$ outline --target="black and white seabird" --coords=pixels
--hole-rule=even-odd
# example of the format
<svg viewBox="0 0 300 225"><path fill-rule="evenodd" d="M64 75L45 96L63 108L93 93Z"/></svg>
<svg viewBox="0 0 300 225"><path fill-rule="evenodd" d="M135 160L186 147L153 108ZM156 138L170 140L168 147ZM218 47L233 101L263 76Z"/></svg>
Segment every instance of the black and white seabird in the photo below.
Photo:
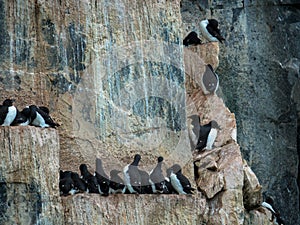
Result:
<svg viewBox="0 0 300 225"><path fill-rule="evenodd" d="M162 169L163 157L161 156L159 156L157 160L157 164L155 168L150 172L150 181L153 193L167 193L168 191L165 181L165 177L164 177Z"/></svg>
<svg viewBox="0 0 300 225"><path fill-rule="evenodd" d="M68 171L64 171L60 170L60 180L67 178L69 179L71 176L72 182L72 190L68 192L71 194L80 193L86 192L87 193L89 192L87 187L87 183L82 179L80 177L78 173L76 172ZM66 188L65 186L64 188Z"/></svg>
<svg viewBox="0 0 300 225"><path fill-rule="evenodd" d="M71 177L74 183L74 188L76 191L76 193L89 193L88 185L87 184L84 180L80 178L79 174L75 172L72 172L71 175Z"/></svg>
<svg viewBox="0 0 300 225"><path fill-rule="evenodd" d="M211 65L209 64L205 66L205 71L202 77L201 82L201 87L205 95L206 94L215 94L219 86L219 78L217 74L214 71Z"/></svg>
<svg viewBox="0 0 300 225"><path fill-rule="evenodd" d="M263 201L261 205L269 210L272 214L271 222L272 221L274 220L274 217L278 225L285 225L285 223L281 217L280 218L280 214L279 212L274 206L274 202L272 198L271 197L267 197L265 201L264 202Z"/></svg>
<svg viewBox="0 0 300 225"><path fill-rule="evenodd" d="M99 192L101 195L108 196L109 192L109 182L110 182L109 178L105 172L103 168L102 161L100 158L96 158L96 170L94 175L97 179L97 181L99 185Z"/></svg>
<svg viewBox="0 0 300 225"><path fill-rule="evenodd" d="M60 175L59 186L60 194L65 196L69 194L73 195L77 192L76 191L74 187L74 183L71 177L71 172L69 171L64 171L66 172L60 171Z"/></svg>
<svg viewBox="0 0 300 225"><path fill-rule="evenodd" d="M215 120L213 120L209 122L209 123L202 126L203 125L200 125L200 129L198 141L196 148L199 151L204 150L202 149L211 150L212 148L218 133L218 129L220 129L219 125L218 124Z"/></svg>
<svg viewBox="0 0 300 225"><path fill-rule="evenodd" d="M99 193L99 185L97 181L97 178L90 173L87 168L87 165L85 164L81 164L79 168L81 173L81 178L87 183L87 187L89 191L89 193Z"/></svg>
<svg viewBox="0 0 300 225"><path fill-rule="evenodd" d="M20 112L17 108L17 114L14 120L11 125L14 126L26 126L30 124L30 110L29 106L27 106L21 111Z"/></svg>
<svg viewBox="0 0 300 225"><path fill-rule="evenodd" d="M124 175L124 180L128 190L131 193L141 193L141 178L140 173L138 167L139 162L141 158L142 157L138 154L137 153L134 157L134 161L130 164L124 167L123 171Z"/></svg>
<svg viewBox="0 0 300 225"><path fill-rule="evenodd" d="M17 114L17 110L15 106L13 105L15 100L13 99L7 99L3 101L3 105L0 106L0 125L3 126L10 126L11 124L14 120Z"/></svg>
<svg viewBox="0 0 300 225"><path fill-rule="evenodd" d="M35 126L42 127L42 128L49 127L55 128L60 125L59 124L54 122L53 120L47 112L49 112L48 108L44 107L42 109L35 105L31 105L30 107L29 105L30 110L30 114L31 124Z"/></svg>
<svg viewBox="0 0 300 225"><path fill-rule="evenodd" d="M194 31L191 32L184 38L183 43L184 46L195 45L201 44L201 40L198 38L198 34Z"/></svg>
<svg viewBox="0 0 300 225"><path fill-rule="evenodd" d="M179 194L193 194L194 189L195 190L191 185L187 177L185 177L182 173L181 168L179 164L174 164L173 166L167 169L167 176L170 177L170 181L172 185L172 186L176 191Z"/></svg>
<svg viewBox="0 0 300 225"><path fill-rule="evenodd" d="M200 29L202 34L208 41L212 42L216 42L220 41L222 44L222 41L225 41L224 37L221 36L220 31L218 28L218 21L214 19L205 19L200 22Z"/></svg>
<svg viewBox="0 0 300 225"><path fill-rule="evenodd" d="M126 190L126 184L125 186L123 179L118 175L123 171L121 171L114 169L110 171L110 175L109 192L111 194L115 194L120 193L124 194Z"/></svg>

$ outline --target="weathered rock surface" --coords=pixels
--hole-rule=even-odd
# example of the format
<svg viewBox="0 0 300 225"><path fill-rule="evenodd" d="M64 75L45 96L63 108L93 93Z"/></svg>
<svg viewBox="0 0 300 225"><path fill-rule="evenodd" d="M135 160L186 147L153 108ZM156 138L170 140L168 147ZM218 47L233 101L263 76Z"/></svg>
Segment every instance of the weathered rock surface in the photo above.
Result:
<svg viewBox="0 0 300 225"><path fill-rule="evenodd" d="M260 180L263 192L267 195L272 196L283 217L288 225L300 224L299 199L300 174L299 165L299 81L299 68L300 50L299 39L300 32L299 1L295 0L241 1L198 1L182 0L181 14L183 23L183 35L192 30L198 32L201 39L205 41L199 33L199 24L203 18L214 18L218 19L221 32L226 38L226 42L220 45L220 62L217 71L219 75L224 101L237 118L238 138L243 156Z"/></svg>
<svg viewBox="0 0 300 225"><path fill-rule="evenodd" d="M172 195L113 195L106 197L101 197L98 195L84 195L78 194L73 197L71 196L62 198L63 204L65 208L65 224L69 225L74 224L112 224L116 225L127 224L176 224L180 225L189 224L197 225L202 224L206 224L208 214L206 200L199 194L194 196Z"/></svg>
<svg viewBox="0 0 300 225"><path fill-rule="evenodd" d="M59 143L58 132L53 129L42 129L34 127L0 127L0 156L1 160L0 175L0 223L4 225L19 224L63 224L63 212L58 189L59 172Z"/></svg>
<svg viewBox="0 0 300 225"><path fill-rule="evenodd" d="M252 172L245 168L237 143L235 118L218 95L204 95L198 83L204 71L204 65L208 63L218 68L219 43L212 43L186 48L181 47L182 39L180 1L136 1L124 0L102 1L56 1L30 0L26 2L0 0L1 37L0 48L3 53L0 57L0 88L3 97L15 97L19 108L32 104L49 106L52 117L62 125L58 128L59 142L56 130L30 127L1 128L1 136L4 141L1 145L2 166L1 171L1 214L7 223L56 224L184 224L241 224L245 222L260 221L264 224L270 216L254 209L247 213L244 206L259 203L260 190L256 190L257 182ZM87 163L90 169L95 169L95 156L101 157L105 170L120 169L132 160L133 155L138 151L142 156L141 167L151 170L159 154L165 157L165 167L177 162L184 166L183 171L193 182L193 154L189 143L186 116L199 113L202 125L213 119L221 126L213 151L201 153L196 159L200 166L198 184L203 195L198 193L193 196L166 195L158 196L114 195L107 198L85 194L65 197L61 206L58 187L58 169L78 171L80 163Z"/></svg>
<svg viewBox="0 0 300 225"><path fill-rule="evenodd" d="M245 209L250 210L258 207L262 202L262 187L259 182L256 176L249 166L248 166L246 161L244 160L243 166L244 176L243 196L243 200Z"/></svg>

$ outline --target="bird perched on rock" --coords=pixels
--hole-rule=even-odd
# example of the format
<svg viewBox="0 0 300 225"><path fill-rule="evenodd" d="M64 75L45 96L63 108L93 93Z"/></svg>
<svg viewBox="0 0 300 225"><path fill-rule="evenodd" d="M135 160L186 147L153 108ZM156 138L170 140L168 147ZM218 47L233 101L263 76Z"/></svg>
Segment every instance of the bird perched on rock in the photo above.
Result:
<svg viewBox="0 0 300 225"><path fill-rule="evenodd" d="M71 172L69 171L64 171L66 172L60 171L60 177L59 184L60 194L63 195L67 195L69 194L73 195L77 192L76 191L74 187L74 183L71 176Z"/></svg>
<svg viewBox="0 0 300 225"><path fill-rule="evenodd" d="M97 181L99 185L99 193L105 196L108 196L109 192L109 185L110 181L109 178L105 172L103 168L102 161L100 158L96 158L96 170L94 175L97 179Z"/></svg>
<svg viewBox="0 0 300 225"><path fill-rule="evenodd" d="M60 125L59 124L54 122L52 118L50 117L49 113L49 109L46 107L39 107L35 105L31 105L29 106L30 110L30 114L31 124L35 126L42 127L42 128L49 127L55 128Z"/></svg>
<svg viewBox="0 0 300 225"><path fill-rule="evenodd" d="M0 125L3 126L10 126L12 122L13 122L16 117L17 113L17 109L14 105L15 100L13 99L7 99L5 100L4 100L2 105L0 107Z"/></svg>
<svg viewBox="0 0 300 225"><path fill-rule="evenodd" d="M218 129L220 129L220 128L218 124L214 119L207 124L203 125L203 126L199 124L200 125L199 135L197 144L195 148L196 149L199 151L203 150L204 149L211 150L216 138L218 133ZM198 125L194 125L197 127L194 129L198 129L197 126ZM200 116L199 118L199 122L200 124ZM197 135L198 133L199 132L197 132L195 131ZM196 123L195 121L194 123Z"/></svg>
<svg viewBox="0 0 300 225"><path fill-rule="evenodd" d="M167 193L168 191L166 184L165 178L163 174L162 168L163 158L164 157L160 156L157 159L157 164L154 169L150 172L150 181L153 193Z"/></svg>
<svg viewBox="0 0 300 225"><path fill-rule="evenodd" d="M121 193L124 194L126 190L126 184L125 186L123 179L118 175L123 171L121 171L114 169L110 171L110 175L109 192L111 194Z"/></svg>
<svg viewBox="0 0 300 225"><path fill-rule="evenodd" d="M60 188L61 194L65 195L69 194L82 193L84 192L89 193L86 182L82 179L80 178L78 173L70 171L64 171L60 170ZM70 179L71 177L72 181Z"/></svg>
<svg viewBox="0 0 300 225"><path fill-rule="evenodd" d="M218 133L218 129L221 129L218 124L215 120L210 121L208 124L202 125L200 123L200 116L195 114L188 117L191 121L189 129L189 135L192 147L193 147L199 151L203 150L204 149L211 150L216 138Z"/></svg>
<svg viewBox="0 0 300 225"><path fill-rule="evenodd" d="M11 125L14 126L25 126L30 124L30 111L29 106L27 106L21 111L20 112L17 108L17 114L14 120Z"/></svg>
<svg viewBox="0 0 300 225"><path fill-rule="evenodd" d="M128 190L131 193L141 193L141 178L140 173L138 167L139 162L141 158L142 157L138 154L136 154L132 163L124 167L123 171L124 175L124 180Z"/></svg>
<svg viewBox="0 0 300 225"><path fill-rule="evenodd" d="M276 221L278 225L285 225L285 223L281 217L280 218L280 214L279 212L274 206L274 202L272 198L271 197L267 197L265 201L264 202L263 201L261 205L269 210L272 214L271 222L272 221L275 219L275 221Z"/></svg>
<svg viewBox="0 0 300 225"><path fill-rule="evenodd" d="M220 31L218 28L218 21L214 19L205 19L200 22L200 29L202 34L208 41L212 42L216 42L220 41L222 44L222 41L225 41L225 38L221 36Z"/></svg>
<svg viewBox="0 0 300 225"><path fill-rule="evenodd" d="M192 45L196 45L201 44L201 40L198 38L198 34L194 31L191 32L185 37L183 41L183 45L187 46Z"/></svg>
<svg viewBox="0 0 300 225"><path fill-rule="evenodd" d="M81 164L79 168L81 173L81 178L87 183L87 187L90 193L99 193L99 185L97 181L97 178L90 173L87 168L87 165L85 164Z"/></svg>
<svg viewBox="0 0 300 225"><path fill-rule="evenodd" d="M71 175L71 177L74 183L74 188L76 191L76 193L89 193L88 185L87 184L84 180L80 178L79 174L75 172L72 172Z"/></svg>
<svg viewBox="0 0 300 225"><path fill-rule="evenodd" d="M202 77L201 82L201 87L205 95L206 94L215 94L219 86L219 78L217 74L214 71L211 65L209 64L205 66L205 71Z"/></svg>
<svg viewBox="0 0 300 225"><path fill-rule="evenodd" d="M181 168L179 164L174 164L174 165L167 169L167 176L169 176L172 187L175 189L178 194L193 194L193 191L196 189L192 188L192 187L187 177L185 177L182 173Z"/></svg>

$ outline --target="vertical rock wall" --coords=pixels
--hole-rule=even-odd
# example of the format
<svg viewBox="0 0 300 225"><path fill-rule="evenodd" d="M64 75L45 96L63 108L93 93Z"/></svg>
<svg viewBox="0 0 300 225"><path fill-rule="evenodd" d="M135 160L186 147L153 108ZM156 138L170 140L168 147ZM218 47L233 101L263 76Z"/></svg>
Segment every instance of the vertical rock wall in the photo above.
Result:
<svg viewBox="0 0 300 225"><path fill-rule="evenodd" d="M191 30L199 31L199 22L205 18L217 18L220 22L220 29L226 40L225 44L220 45L220 62L217 72L220 77L222 96L230 110L235 113L237 120L238 142L241 146L242 154L257 175L262 185L265 195L272 196L284 219L291 225L300 223L299 212L299 131L297 134L297 120L299 112L299 26L300 20L299 15L299 1L288 0L282 1L194 1L184 0L181 7L184 34Z"/></svg>
<svg viewBox="0 0 300 225"><path fill-rule="evenodd" d="M43 129L32 127L0 127L0 136L1 140L0 149L1 164L0 171L0 206L0 223L4 225L17 224L63 224L63 214L61 202L58 189L59 172L59 144L58 131L51 129Z"/></svg>

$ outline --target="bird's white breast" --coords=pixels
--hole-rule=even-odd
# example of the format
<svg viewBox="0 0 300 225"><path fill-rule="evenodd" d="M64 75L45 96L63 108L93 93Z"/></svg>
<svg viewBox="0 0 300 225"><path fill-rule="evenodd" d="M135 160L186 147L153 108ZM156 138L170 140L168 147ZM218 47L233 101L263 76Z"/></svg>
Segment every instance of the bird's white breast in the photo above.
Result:
<svg viewBox="0 0 300 225"><path fill-rule="evenodd" d="M36 117L32 122L33 125L43 127L41 128L48 127L49 127L49 125L45 123L45 121L43 117L37 112L36 113Z"/></svg>
<svg viewBox="0 0 300 225"><path fill-rule="evenodd" d="M17 111L15 106L12 106L8 107L8 112L3 124L1 125L4 126L8 126L12 123L16 116L17 115Z"/></svg>
<svg viewBox="0 0 300 225"><path fill-rule="evenodd" d="M211 150L215 140L217 136L217 129L213 128L211 128L210 132L207 139L206 148L207 150Z"/></svg>
<svg viewBox="0 0 300 225"><path fill-rule="evenodd" d="M177 178L176 174L175 174L172 172L170 176L171 183L175 190L180 194L186 194L183 190L183 188L180 182Z"/></svg>
<svg viewBox="0 0 300 225"><path fill-rule="evenodd" d="M262 206L268 209L274 213L276 213L272 206L266 202L262 202Z"/></svg>
<svg viewBox="0 0 300 225"><path fill-rule="evenodd" d="M207 31L206 27L208 24L208 20L202 20L200 23L200 29L203 36L209 41L214 42L218 42L218 39L214 37Z"/></svg>

